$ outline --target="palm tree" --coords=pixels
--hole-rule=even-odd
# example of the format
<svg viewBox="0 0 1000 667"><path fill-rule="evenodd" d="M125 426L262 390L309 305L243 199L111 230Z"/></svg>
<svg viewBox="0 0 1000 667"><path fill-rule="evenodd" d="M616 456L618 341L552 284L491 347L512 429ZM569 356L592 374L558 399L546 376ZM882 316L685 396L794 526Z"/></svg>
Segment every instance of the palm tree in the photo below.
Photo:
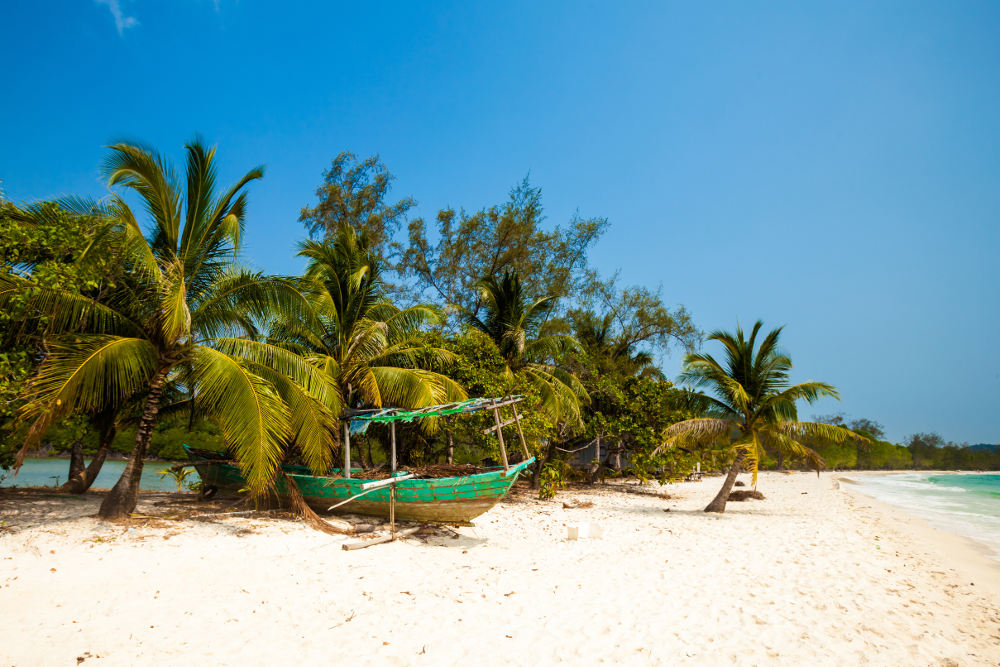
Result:
<svg viewBox="0 0 1000 667"><path fill-rule="evenodd" d="M540 330L557 297L549 295L530 302L516 271L507 268L498 279L493 277L481 280L478 284L485 315L482 319L475 313L459 307L465 321L472 329L485 335L493 342L505 361L508 380L513 385L516 375L521 374L539 393L542 409L555 421L580 421L580 399L588 400L587 392L576 376L554 363L564 352L581 349L579 343L571 336L558 334L542 335Z"/></svg>
<svg viewBox="0 0 1000 667"><path fill-rule="evenodd" d="M638 341L630 340L626 335L615 335L613 330L615 313L610 312L601 317L591 311L574 311L572 317L577 340L597 373L605 374L612 373L622 378L637 377L658 380L666 380L662 371L656 363L654 356L649 352L636 349Z"/></svg>
<svg viewBox="0 0 1000 667"><path fill-rule="evenodd" d="M302 312L273 319L270 331L271 343L303 357L322 373L334 389L329 410L338 415L343 407L394 407L417 408L466 398L465 391L455 382L442 374L426 369L429 364L450 362L454 355L443 349L425 346L419 336L421 326L439 321L435 308L420 304L404 308L397 307L386 299L382 258L370 247L366 233L342 224L334 235L322 242L310 240L301 244L299 255L309 259L309 265L299 287L306 300Z"/></svg>
<svg viewBox="0 0 1000 667"><path fill-rule="evenodd" d="M121 478L102 502L99 513L102 518L126 517L135 507L144 458L169 383L184 387L198 412L215 419L255 493L263 492L269 485L287 441L309 420L323 419L328 382L305 361L283 349L253 340L256 322L282 310L292 310L303 300L292 281L251 272L236 263L247 205L246 185L262 176L262 168L253 169L218 197L215 190L214 148L207 149L198 139L186 146L186 193L168 163L152 150L125 142L112 146L103 168L110 186L122 186L135 192L152 218L145 235L127 202L116 192L105 202L66 201L63 205L107 220L105 232L120 251L126 279L101 302L74 293L40 288L10 275L0 277L0 301L25 293L38 314L49 318L54 331L65 334L53 339L38 372L27 388L27 403L22 415L33 422L25 450L53 420L74 413L94 414L137 398L141 404L135 443ZM284 397L295 390L304 398L293 412Z"/></svg>
<svg viewBox="0 0 1000 667"><path fill-rule="evenodd" d="M810 403L823 396L839 397L833 385L811 381L789 386L789 376L793 362L777 347L782 327L773 330L757 345L756 340L763 323L757 320L749 337L745 338L743 330L738 326L735 335L722 331L712 332L707 339L720 342L726 348L723 364L708 354L692 353L686 355L681 380L695 387L710 387L713 395L701 393L695 394L709 406L706 417L679 422L667 428L667 443L677 445L725 444L736 454L721 490L706 508L705 512L723 512L730 492L745 463L751 466L756 485L758 462L768 449L809 459L819 469L823 459L803 441L824 438L838 442L855 436L845 430L825 424L798 421L796 402L803 399Z"/></svg>

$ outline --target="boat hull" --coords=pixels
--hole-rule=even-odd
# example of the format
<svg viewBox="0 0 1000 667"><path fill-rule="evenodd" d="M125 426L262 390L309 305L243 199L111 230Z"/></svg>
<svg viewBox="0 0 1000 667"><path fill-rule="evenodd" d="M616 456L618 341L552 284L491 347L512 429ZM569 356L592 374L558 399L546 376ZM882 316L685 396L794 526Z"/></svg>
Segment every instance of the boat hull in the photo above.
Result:
<svg viewBox="0 0 1000 667"><path fill-rule="evenodd" d="M454 524L466 524L491 508L506 495L521 472L533 462L532 458L510 467L506 474L503 468L466 476L424 479L408 479L396 483L395 516L396 520ZM314 476L304 466L285 466L284 471L295 483L307 504L318 512L329 513L331 507L351 498L358 497L334 509L334 513L367 515L388 518L390 510L390 487L386 486L365 492L360 486L372 480L334 476ZM203 488L215 487L222 491L235 492L247 485L237 466L212 461L221 459L221 455L185 448L202 479ZM279 499L288 500L288 488L284 479L278 479L275 486Z"/></svg>

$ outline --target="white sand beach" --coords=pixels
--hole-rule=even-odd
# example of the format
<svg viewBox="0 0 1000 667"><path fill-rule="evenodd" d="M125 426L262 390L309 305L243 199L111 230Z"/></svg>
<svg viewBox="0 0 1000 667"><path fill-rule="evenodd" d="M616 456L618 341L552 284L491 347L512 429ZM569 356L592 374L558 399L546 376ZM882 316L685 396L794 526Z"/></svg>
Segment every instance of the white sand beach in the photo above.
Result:
<svg viewBox="0 0 1000 667"><path fill-rule="evenodd" d="M568 491L545 503L521 491L452 537L414 538L355 551L341 550L345 538L320 533L299 522L244 518L104 524L93 518L98 499L41 498L25 504L0 495L0 665L108 664L175 664L193 659L212 664L452 664L466 660L481 664L623 663L627 664L994 665L1000 662L1000 567L959 538L932 530L847 488L833 475L766 473L757 485L767 500L730 504L724 516L707 515L700 510L717 490L720 480L638 488L634 483ZM600 539L566 540L567 524L596 523L605 529ZM150 496L143 496L138 512L157 513ZM562 503L590 500L594 507L566 509Z"/></svg>

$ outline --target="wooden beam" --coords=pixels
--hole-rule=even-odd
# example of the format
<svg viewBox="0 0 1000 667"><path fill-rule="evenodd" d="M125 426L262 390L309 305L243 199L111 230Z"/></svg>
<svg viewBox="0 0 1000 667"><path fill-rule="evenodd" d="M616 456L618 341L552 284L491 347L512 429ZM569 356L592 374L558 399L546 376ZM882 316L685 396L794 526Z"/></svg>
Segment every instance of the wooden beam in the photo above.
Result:
<svg viewBox="0 0 1000 667"><path fill-rule="evenodd" d="M496 426L492 426L482 430L483 435L487 435L492 432L497 430L499 428L505 427L511 425L515 423L515 419L504 421L504 422Z"/></svg>
<svg viewBox="0 0 1000 667"><path fill-rule="evenodd" d="M395 477L365 483L360 486L361 489L365 491L390 485L398 482L414 478L416 474L408 473L407 474Z"/></svg>
<svg viewBox="0 0 1000 667"><path fill-rule="evenodd" d="M491 403L487 404L491 409L496 408L505 407L523 401L523 398L517 397L519 398L502 399L498 401Z"/></svg>

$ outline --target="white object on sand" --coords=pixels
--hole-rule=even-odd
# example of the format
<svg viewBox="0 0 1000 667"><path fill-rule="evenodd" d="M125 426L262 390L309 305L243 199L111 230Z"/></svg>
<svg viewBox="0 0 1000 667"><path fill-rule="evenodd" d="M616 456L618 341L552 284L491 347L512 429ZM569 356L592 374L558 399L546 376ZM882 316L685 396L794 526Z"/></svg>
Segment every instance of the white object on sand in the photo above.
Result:
<svg viewBox="0 0 1000 667"><path fill-rule="evenodd" d="M589 523L582 524L571 524L567 525L567 540L574 540L588 538L601 538L603 535L603 528L599 524Z"/></svg>

